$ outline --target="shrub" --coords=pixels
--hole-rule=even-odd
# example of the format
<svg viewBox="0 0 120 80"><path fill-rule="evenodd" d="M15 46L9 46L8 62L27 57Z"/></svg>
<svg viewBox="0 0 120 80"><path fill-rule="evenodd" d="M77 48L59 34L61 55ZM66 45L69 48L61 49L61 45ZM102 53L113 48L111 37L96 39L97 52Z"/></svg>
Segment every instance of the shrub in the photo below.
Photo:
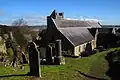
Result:
<svg viewBox="0 0 120 80"><path fill-rule="evenodd" d="M13 52L12 48L8 48L7 50L8 56L13 56L14 52Z"/></svg>
<svg viewBox="0 0 120 80"><path fill-rule="evenodd" d="M91 51L93 52L90 54L95 54L99 51L95 49Z"/></svg>
<svg viewBox="0 0 120 80"><path fill-rule="evenodd" d="M4 41L2 40L0 40L0 44L4 44Z"/></svg>
<svg viewBox="0 0 120 80"><path fill-rule="evenodd" d="M81 52L80 56L83 57L88 57L89 56L86 51L82 51L84 52Z"/></svg>

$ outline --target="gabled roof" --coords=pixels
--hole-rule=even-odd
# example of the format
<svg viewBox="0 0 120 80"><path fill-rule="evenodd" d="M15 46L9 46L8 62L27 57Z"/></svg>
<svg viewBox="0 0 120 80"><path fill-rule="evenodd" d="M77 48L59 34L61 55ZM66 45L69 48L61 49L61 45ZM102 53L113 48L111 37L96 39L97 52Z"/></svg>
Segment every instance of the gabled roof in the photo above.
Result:
<svg viewBox="0 0 120 80"><path fill-rule="evenodd" d="M54 19L55 23L58 25L59 25L60 28L73 27L81 27L94 28L101 28L101 26L98 22L92 21L87 21L73 20L67 20L63 19L57 20L59 19Z"/></svg>
<svg viewBox="0 0 120 80"><path fill-rule="evenodd" d="M87 28L74 27L71 27L67 28L58 28L58 29L70 42L75 46L79 45L92 40L94 39L92 35L90 33Z"/></svg>
<svg viewBox="0 0 120 80"><path fill-rule="evenodd" d="M60 20L52 19L54 23L55 24L57 29L71 42L74 46L78 46L79 45L93 40L94 38L89 31L87 27L82 27L84 26L79 27L75 27L78 25L72 24L72 26L69 26L69 22L67 26L66 24L66 27L62 27L61 25L63 24L57 23L63 20Z"/></svg>

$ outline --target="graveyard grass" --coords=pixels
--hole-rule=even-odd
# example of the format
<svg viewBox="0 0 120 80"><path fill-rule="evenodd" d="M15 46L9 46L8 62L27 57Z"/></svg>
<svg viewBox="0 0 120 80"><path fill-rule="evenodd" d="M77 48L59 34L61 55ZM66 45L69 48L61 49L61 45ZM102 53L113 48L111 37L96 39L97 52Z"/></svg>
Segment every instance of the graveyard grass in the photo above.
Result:
<svg viewBox="0 0 120 80"><path fill-rule="evenodd" d="M41 67L42 79L40 80L96 80L94 79L89 78L91 77L86 77L79 73L79 71L86 74L87 75L103 79L105 79L109 80L109 79L105 74L105 73L108 69L108 64L106 60L105 61L105 56L111 51L115 50L116 48L115 48L105 51L92 55L89 57L85 57L80 59L76 58L66 58L66 64L64 65L56 66L54 65L50 66L42 65ZM16 74L14 75L27 74L25 73L29 72L29 69L28 65L25 65L23 70L21 69L14 69L11 67L0 67L0 76L12 75ZM14 76L10 77L0 77L0 80L35 80L31 78L33 77L23 76ZM118 48L116 49L120 49L120 48Z"/></svg>

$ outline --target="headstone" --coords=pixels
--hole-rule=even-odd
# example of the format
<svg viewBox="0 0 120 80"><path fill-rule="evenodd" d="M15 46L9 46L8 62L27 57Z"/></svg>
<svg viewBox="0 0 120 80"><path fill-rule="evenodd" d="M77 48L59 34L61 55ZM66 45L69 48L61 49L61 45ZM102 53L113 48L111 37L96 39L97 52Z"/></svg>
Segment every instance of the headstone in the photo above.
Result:
<svg viewBox="0 0 120 80"><path fill-rule="evenodd" d="M22 62L23 64L27 64L28 63L25 55L23 51L22 54Z"/></svg>
<svg viewBox="0 0 120 80"><path fill-rule="evenodd" d="M46 49L46 63L49 65L51 65L53 61L52 58L52 48L49 44Z"/></svg>
<svg viewBox="0 0 120 80"><path fill-rule="evenodd" d="M42 47L39 48L40 53L40 57L43 59L47 58L46 57L46 48Z"/></svg>
<svg viewBox="0 0 120 80"><path fill-rule="evenodd" d="M14 52L13 56L12 65L14 67L16 67L18 63L18 52L14 49L12 48Z"/></svg>
<svg viewBox="0 0 120 80"><path fill-rule="evenodd" d="M0 56L0 62L3 62L4 60L3 56Z"/></svg>
<svg viewBox="0 0 120 80"><path fill-rule="evenodd" d="M55 63L54 60L55 62L56 53L56 49L54 44L52 44L52 56L53 64Z"/></svg>
<svg viewBox="0 0 120 80"><path fill-rule="evenodd" d="M1 42L2 38L0 35L0 40Z"/></svg>
<svg viewBox="0 0 120 80"><path fill-rule="evenodd" d="M40 55L36 45L34 42L30 42L29 51L29 59L30 71L29 75L39 77L41 77L40 70Z"/></svg>
<svg viewBox="0 0 120 80"><path fill-rule="evenodd" d="M65 60L63 56L62 55L61 40L56 40L56 54L55 61L54 61L56 65L58 65L65 64Z"/></svg>

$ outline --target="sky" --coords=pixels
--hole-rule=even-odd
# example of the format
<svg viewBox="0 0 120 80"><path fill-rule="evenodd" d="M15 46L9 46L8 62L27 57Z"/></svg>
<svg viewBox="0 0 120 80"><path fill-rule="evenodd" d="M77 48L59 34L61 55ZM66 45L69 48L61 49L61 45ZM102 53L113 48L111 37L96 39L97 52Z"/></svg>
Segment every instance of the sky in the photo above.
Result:
<svg viewBox="0 0 120 80"><path fill-rule="evenodd" d="M53 10L56 9L57 12L64 12L65 18L74 19L80 19L93 20L97 20L102 24L108 24L120 25L120 0L0 0L0 24L8 24L8 25L12 24L12 22L20 18L24 18L28 23L29 24L33 25L35 24L39 25L46 24L46 16L50 15Z"/></svg>

